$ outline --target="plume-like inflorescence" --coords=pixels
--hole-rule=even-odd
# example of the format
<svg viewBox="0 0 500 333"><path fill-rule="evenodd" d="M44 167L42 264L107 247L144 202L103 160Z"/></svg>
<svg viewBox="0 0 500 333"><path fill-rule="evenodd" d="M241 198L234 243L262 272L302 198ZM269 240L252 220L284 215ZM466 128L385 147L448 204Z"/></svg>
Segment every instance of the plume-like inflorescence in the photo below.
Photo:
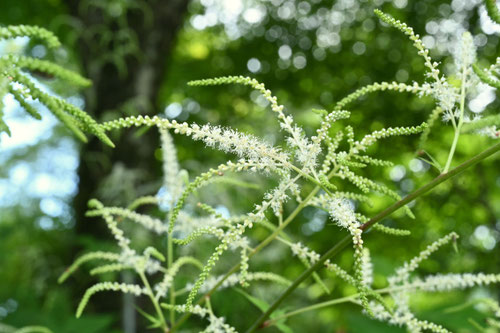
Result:
<svg viewBox="0 0 500 333"><path fill-rule="evenodd" d="M115 282L103 282L95 285L89 288L85 293L78 307L76 315L78 317L80 317L84 309L88 303L90 299L95 293L105 291L119 291L123 293L129 293L138 296L142 294L146 294L148 292L144 288L138 285L121 283Z"/></svg>
<svg viewBox="0 0 500 333"><path fill-rule="evenodd" d="M473 35L466 32L459 37L459 45L453 50L455 84L432 58L419 35L406 24L376 9L380 20L404 33L411 41L424 62L427 79L423 83L379 82L358 89L336 103L331 111L312 110L322 118L310 137L265 85L251 77L233 76L191 81L190 86L207 86L237 84L248 86L260 93L269 104L284 135L276 146L253 134L209 123L199 124L146 116L127 117L99 124L82 110L43 88L29 73L41 72L79 87L90 86L89 80L52 62L16 54L0 55L0 132L9 130L3 119L3 96L8 93L34 118L41 119L35 100L44 105L79 138L85 141L87 132L113 147L106 131L144 126L157 128L160 136L163 164L163 183L157 194L138 198L127 207L110 207L95 199L90 201L87 216L102 218L117 245L115 251L95 251L81 255L58 279L63 282L83 266L91 265L90 274L105 278L119 276L125 270L136 273L136 284L113 281L99 282L87 289L77 309L77 317L81 316L91 297L97 292L116 291L149 298L155 315L138 310L151 322L151 327L167 332L176 330L175 313L195 314L209 322L202 332L236 332L211 306L209 297L219 289L240 286L251 289L252 284L295 286L282 275L268 271L253 271L253 256L275 240L287 246L306 268L320 265L332 274L325 278L314 272L311 279L303 284L315 284L325 294L331 294L325 279L338 278L357 290L349 298L371 316L407 328L412 332L449 332L445 327L418 318L410 309L410 297L416 292L441 292L500 282L500 274L443 273L419 277L417 271L419 265L442 246L457 240L458 234L452 233L434 242L418 255L401 266L388 280L388 287L374 290L374 267L370 251L364 243L364 231L369 227L388 236L410 236L409 231L380 224L370 225L374 220L364 215L363 205L372 205L374 191L397 201L402 198L395 190L370 177L367 169L391 167L394 163L370 155L377 147L377 141L395 136L421 134L419 149L423 151L437 120L441 117L452 124L455 134L445 167L439 171L448 172L461 133L479 132L499 137L500 118L496 115L470 121L467 111L467 100L478 95L480 81L495 88L500 88L500 56L490 68L478 64ZM382 128L361 137L347 123L351 114L349 106L366 95L378 91L388 91L434 97L437 104L425 123L415 126ZM353 246L352 267L345 269L310 249L303 239L286 233L285 228L299 217L310 218L300 211L307 206L330 218L334 226L349 233ZM228 160L190 179L178 159L173 135L181 135L237 157L234 161ZM0 40L25 36L36 39L51 48L60 47L59 41L53 34L41 28L25 26L0 27ZM255 198L246 199L251 205L248 211L232 211L218 191L228 187L246 187L261 193ZM256 176L265 175L267 186L229 177L248 171ZM489 16L498 23L500 15L495 0L485 0ZM135 236L144 234L145 229L150 244L139 243ZM494 302L489 305L496 316L500 316L499 304ZM236 263L224 274L219 274L227 262ZM253 302L262 305L256 297L248 295ZM404 206L408 216L415 217L408 207ZM499 322L490 318L489 325L493 327ZM266 324L277 324L272 316ZM217 207L219 203L224 205L224 213ZM163 310L171 312L167 321ZM269 232L266 238L259 239L264 232ZM264 229L249 232L253 227ZM202 298L197 297L200 292L206 293Z"/></svg>
<svg viewBox="0 0 500 333"><path fill-rule="evenodd" d="M374 316L378 319L399 326L406 326L410 332L420 332L426 330L430 330L434 332L449 332L447 329L437 324L423 320L419 320L412 312L409 305L411 294L419 291L430 292L441 292L462 289L491 284L500 283L500 274L486 274L482 273L474 274L469 273L459 274L439 274L427 276L422 278L418 277L412 278L410 274L416 270L419 264L442 246L456 240L459 236L453 232L431 244L417 256L396 270L396 274L388 278L389 286L383 290L390 293L395 303L395 309L392 314L378 304L373 303L371 304Z"/></svg>
<svg viewBox="0 0 500 333"><path fill-rule="evenodd" d="M208 124L197 124L146 116L129 117L107 122L98 126L102 133L109 130L152 125L159 129L163 151L164 195L140 198L127 208L106 207L97 200L91 201L88 216L101 216L118 244L119 253L95 252L82 256L61 276L62 281L87 261L101 260L105 263L92 269L91 274L111 273L127 269L135 271L141 279L142 285L127 285L111 282L96 285L88 290L78 310L79 315L93 292L104 290L115 290L148 296L157 311L156 317L147 316L152 324L169 331L158 302L175 317L174 312L194 314L207 319L209 323L203 332L235 332L234 328L213 313L208 297L196 300L200 291L210 295L218 289L239 286L247 287L258 281L267 281L282 285L290 285L288 280L273 272L252 272L252 257L271 241L276 240L289 247L292 253L308 268L320 261L321 255L287 234L283 230L304 206L314 206L327 212L336 226L349 232L354 249L352 270L345 270L328 259L323 266L346 283L355 287L357 292L353 297L370 316L419 332L425 330L449 332L439 325L419 319L410 310L410 295L416 292L444 291L500 282L496 274L440 274L424 277L413 277L420 263L440 247L458 238L457 233L451 233L430 245L416 257L403 265L388 281L390 287L373 290L374 270L369 249L365 247L362 235L369 218L353 208L355 202L371 204L371 193L377 192L396 200L402 199L395 190L367 176L362 170L371 167L391 167L392 162L367 155L378 140L394 136L421 134L420 149L424 147L432 126L442 113L455 127L455 139L452 150L466 120L464 113L465 98L473 95L477 77L488 83L498 70L500 61L485 71L475 65L476 53L471 34L464 33L454 53L456 71L461 77L461 88L451 85L431 58L420 37L411 27L377 10L376 15L384 22L398 29L408 36L423 59L429 82L408 84L395 82L374 83L358 90L337 102L333 111L316 111L322 119L313 137L308 136L265 85L252 78L237 76L191 81L192 86L239 84L249 86L261 93L277 117L284 136L283 144L274 146L256 136L225 127ZM346 109L351 103L369 93L387 90L433 96L438 104L425 123L415 126L382 128L358 139L352 127L332 125L348 120L351 113ZM250 211L227 216L203 201L202 191L206 185L239 186L238 181L217 182L228 173L239 173L245 171L257 172L276 178L276 185L266 189ZM225 162L191 179L181 169L171 132L203 142L208 147L236 155L239 160ZM127 220L168 240L166 260L163 251L150 246L141 252L134 249L121 224ZM29 70L42 68L63 79L76 80L68 73L41 62L25 64L24 57L12 61ZM252 236L248 232L255 225L262 226L272 233L254 249ZM155 217L136 212L136 208L144 204L161 205L165 218ZM375 223L372 229L392 236L409 236L409 231ZM221 276L213 272L223 256L238 262L227 274ZM207 242L214 249L199 260L192 244ZM327 295L331 292L318 274L314 273L310 282L317 284ZM308 196L302 196L303 185L308 182L316 187ZM286 218L287 207L295 200L299 207ZM468 132L482 128L478 121L464 127ZM197 277L177 278L194 267ZM82 122L86 119L73 109L68 113ZM25 92L14 90L13 95L22 100ZM197 205L190 205L192 194L197 194ZM345 190L346 185L357 188L361 193ZM392 302L381 296L384 292L390 294ZM408 216L415 217L409 208L404 206ZM449 169L452 152L444 171ZM181 296L184 304L177 304ZM58 103L60 110L66 105ZM90 129L81 125L78 129Z"/></svg>
<svg viewBox="0 0 500 333"><path fill-rule="evenodd" d="M311 140L307 138L302 128L294 124L293 117L284 113L284 106L279 104L276 97L272 95L271 91L265 87L265 85L252 78L240 76L230 76L211 79L198 80L189 82L189 85L198 86L229 84L236 83L250 86L261 93L271 106L271 110L277 114L281 129L288 133L287 141L292 148L296 149L296 157L300 164L306 169L310 169L315 168L317 156L321 150L318 144L314 144ZM344 118L347 114L331 114L331 121L338 117L338 119Z"/></svg>
<svg viewBox="0 0 500 333"><path fill-rule="evenodd" d="M279 169L262 163L262 157L270 153L280 154L278 150L264 144L266 148L253 158L253 161L241 159L236 163L230 161L206 172L184 186L179 181L179 167L172 139L166 131L173 128L177 133L190 135L199 140L197 129L210 132L214 127L208 129L192 126L195 130L188 133L184 124L178 124L158 118L145 118L139 117L106 124L102 127L108 129L119 126L137 125L138 123L158 126L162 135L164 154L164 186L170 190L177 188L178 191L168 208L167 220L163 220L135 212L134 209L144 204L161 204L163 198L149 197L142 197L130 204L129 208L107 207L97 200L90 200L87 216L102 217L116 241L120 249L119 253L103 252L89 253L77 260L60 278L61 282L87 261L105 261L106 263L91 269L91 275L115 272L126 269L135 271L141 278L143 284L140 294L148 296L154 304L169 296L169 290L173 289L176 276L183 265L190 264L199 268L202 272L195 281L186 286L190 291L186 304L186 309L192 310L196 308L192 303L199 290L205 290L207 278L222 254L228 250L240 251L240 273L235 275L241 285L247 286L252 282L269 280L282 284L289 284L286 280L266 272L253 272L249 270L249 241L242 234L259 219L265 218L264 212L270 208L277 214L282 214L280 208L288 198L288 193L295 194L299 191L296 182L300 177L290 178L288 172L277 172L283 177L279 186L265 194L262 203L251 212L240 217L225 218L209 205L200 203L196 206L208 213L210 217L193 216L192 212L184 211L184 205L190 194L207 184L215 177L220 177L223 173ZM126 234L121 224L130 221L159 235L167 235L172 243L178 246L186 245L197 240L206 240L208 236L214 236L219 244L206 263L202 264L199 260L189 256L182 256L166 268L162 267L163 254L150 246L140 254L132 248L132 241ZM88 290L78 309L78 316L82 312L91 295L97 291L108 290L118 290L139 295L137 289L120 284L98 284ZM163 278L151 287L145 274L151 275L159 272L163 273ZM219 137L223 144L225 131L217 134L212 133L204 136ZM225 327L220 320L216 321L217 327ZM287 164L281 164L280 169L287 168ZM253 149L258 148L259 143L255 142ZM286 160L284 152L281 159ZM174 234L182 237L175 239ZM239 149L238 147L224 149Z"/></svg>
<svg viewBox="0 0 500 333"><path fill-rule="evenodd" d="M135 270L146 283L144 273L162 272L163 278L153 286L156 291L146 291L154 303L170 295L175 286L175 279L181 265L189 262L202 270L197 279L187 284L184 289L188 294L184 306L180 307L172 303L165 306L170 310L196 313L200 308L194 304L198 292L208 292L217 287L231 287L238 283L245 287L258 280L268 280L281 284L288 284L286 280L271 273L250 271L250 257L255 253L244 233L256 223L260 223L273 232L277 228L267 220L266 212L271 211L282 224L286 204L293 198L302 203L301 182L310 180L325 192L309 197L305 205L314 205L327 210L338 226L347 229L353 238L355 263L353 277L328 261L327 267L359 290L359 301L370 313L369 296L389 310L383 299L371 289L372 277L368 250L363 248L361 223L368 221L362 214L354 212L347 199L370 203L370 199L367 195L372 191L380 192L398 200L399 196L387 187L358 174L356 170L370 166L383 167L392 166L391 162L364 155L365 151L378 140L392 136L420 133L426 126L389 128L374 132L357 141L350 126L336 133L331 133L332 123L349 118L349 111L335 110L325 115L314 137L307 138L304 131L294 123L292 117L284 114L283 108L265 87L256 80L242 77L227 77L223 78L194 81L191 85L208 85L234 83L249 85L261 92L270 103L286 135L286 149L270 145L254 136L218 126L181 123L158 117L130 117L104 123L100 127L106 131L123 128L143 126L154 126L159 128L162 141L164 170L164 187L167 193L167 215L165 221L135 212L135 208L142 204L160 204L164 198L140 198L127 209L116 207L106 207L96 200L91 202L88 216L102 216L122 251L116 261L93 269L91 273L97 274L128 269ZM253 210L238 217L224 217L207 204L198 203L197 207L210 216L195 216L192 211L185 210L191 195L229 172L258 171L279 176L278 184L265 192L260 202L256 203ZM150 260L146 253L140 255L131 248L131 241L118 226L117 221L129 220L161 235L166 234L171 243L178 247L210 239L218 244L207 260L203 263L191 257L181 257L166 268L162 268L159 261ZM174 144L168 131L202 141L208 146L239 156L237 163L229 161L209 170L190 181L183 182ZM212 272L224 253L238 251L240 273L223 276L222 280L212 277ZM321 256L298 242L290 242L281 238L277 238L287 245L306 267L311 267ZM363 193L340 191L331 181L335 179L353 182ZM316 169L318 157L322 150L323 145L327 150L320 170ZM329 290L315 272L312 279L328 294ZM381 226L382 231L398 235L406 232ZM347 139L348 151L338 151L343 138ZM400 86L400 89L416 91L417 86L410 88ZM125 261L125 255L133 259ZM220 329L221 322L215 321Z"/></svg>
<svg viewBox="0 0 500 333"><path fill-rule="evenodd" d="M174 205L181 195L183 188L183 180L180 173L180 168L177 159L177 152L171 136L168 131L168 130L160 128L160 133L162 148L163 163L164 185L168 194L167 204L171 207Z"/></svg>
<svg viewBox="0 0 500 333"><path fill-rule="evenodd" d="M289 156L278 147L274 147L252 135L245 134L229 128L225 128L218 126L191 124L184 122L179 124L176 120L171 121L156 116L152 117L146 116L139 116L137 117L129 117L107 122L101 125L103 129L107 130L131 127L148 126L157 126L163 129L171 129L176 133L188 136L195 140L203 141L209 147L215 148L229 153L233 153L242 158L248 159L249 163L255 163L255 167L264 170L278 170L290 168Z"/></svg>
<svg viewBox="0 0 500 333"><path fill-rule="evenodd" d="M460 135L471 120L481 118L474 113L467 112L467 100L477 97L482 88L478 83L481 81L495 88L499 88L498 71L499 59L487 69L483 69L476 62L477 57L476 48L472 34L466 31L458 39L457 45L452 53L455 63L454 69L449 77L442 75L438 67L439 63L435 62L431 59L429 50L425 47L419 35L415 33L413 29L406 24L379 10L375 10L375 14L384 22L407 35L423 59L430 82L419 84L414 83L415 91L421 96L425 95L432 96L438 102L438 106L430 115L428 121L429 127L424 130L419 146L419 151L424 153L424 146L429 136L431 127L441 114L444 122L451 122L455 132L446 163L443 168L430 154L425 152L431 159L430 164L434 165L443 173L449 172ZM498 138L498 126L493 122L483 121L482 126L476 133L488 135L493 138ZM495 0L486 0L486 7L491 18L496 21L498 17L498 8ZM341 107L354 99L377 88L372 86L367 86L337 106ZM459 80L459 84L453 86L451 83L453 76ZM489 121L494 118L486 117Z"/></svg>
<svg viewBox="0 0 500 333"><path fill-rule="evenodd" d="M330 201L329 210L330 216L337 225L348 230L351 235L354 248L354 265L356 285L360 294L360 299L363 306L370 314L371 312L366 292L366 287L372 282L365 280L364 268L367 266L367 263L364 252L362 236L362 229L360 229L361 224L358 220L352 208L346 200L334 198Z"/></svg>
<svg viewBox="0 0 500 333"><path fill-rule="evenodd" d="M419 84L415 82L411 85L403 83L393 82L378 82L366 86L359 89L345 97L335 104L335 110L340 110L356 100L357 100L367 94L378 91L387 91L385 90L400 92L409 92L415 94L425 94L426 92Z"/></svg>
<svg viewBox="0 0 500 333"><path fill-rule="evenodd" d="M391 16L379 10L375 10L375 13L382 21L399 30L408 36L417 50L419 55L424 59L424 63L427 69L427 76L433 81L430 83L426 83L420 86L420 93L423 95L431 95L436 99L443 110L450 117L455 117L455 108L460 99L460 94L458 90L449 84L445 76L442 76L438 68L439 64L431 59L429 50L424 45L419 35L414 32L414 30L405 23L395 19ZM472 48L467 50L468 51L461 53L465 56L461 59L467 62L474 57L470 56L474 52L475 46L467 45ZM468 36L464 35L465 40L470 40ZM466 50L464 46L462 49Z"/></svg>

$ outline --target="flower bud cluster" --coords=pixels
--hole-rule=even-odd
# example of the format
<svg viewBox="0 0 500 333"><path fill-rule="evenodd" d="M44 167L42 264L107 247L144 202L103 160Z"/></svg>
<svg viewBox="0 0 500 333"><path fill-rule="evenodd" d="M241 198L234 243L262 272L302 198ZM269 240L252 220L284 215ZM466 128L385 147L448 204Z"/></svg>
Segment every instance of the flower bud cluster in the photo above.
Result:
<svg viewBox="0 0 500 333"><path fill-rule="evenodd" d="M79 318L87 304L90 299L95 293L105 291L119 291L123 293L128 293L133 295L138 296L142 294L147 294L147 290L138 285L121 283L115 282L102 282L98 283L87 289L83 297L78 306L76 317Z"/></svg>
<svg viewBox="0 0 500 333"><path fill-rule="evenodd" d="M361 258L361 275L363 283L367 286L368 286L372 285L373 281L373 265L371 261L370 252L368 248L363 248Z"/></svg>
<svg viewBox="0 0 500 333"><path fill-rule="evenodd" d="M296 243L292 243L290 246L291 249L293 254L301 259L306 260L311 264L315 263L320 259L320 255L314 251L305 246L300 242Z"/></svg>
<svg viewBox="0 0 500 333"><path fill-rule="evenodd" d="M500 283L500 274L490 274L478 273L476 274L467 273L463 274L439 274L425 277L424 279L420 279L416 278L406 286L410 289L414 288L416 290L435 292L438 291L450 291L452 290L469 288L476 286L487 285L496 283Z"/></svg>
<svg viewBox="0 0 500 333"><path fill-rule="evenodd" d="M350 150L354 154L358 154L360 151L364 151L370 146L380 139L385 138L392 136L410 135L419 133L423 131L427 127L427 123L423 123L419 126L405 127L400 127L383 129L372 133L365 136L362 140L354 142L353 148Z"/></svg>
<svg viewBox="0 0 500 333"><path fill-rule="evenodd" d="M155 298L158 300L166 296L168 290L172 285L175 276L183 265L190 264L201 268L202 264L196 259L192 257L188 256L183 256L174 262L164 274L162 281L158 283L154 286L156 293Z"/></svg>
<svg viewBox="0 0 500 333"><path fill-rule="evenodd" d="M186 304L189 310L192 306L193 302L201 287L209 276L211 271L220 258L220 257L230 246L232 244L236 242L240 239L247 228L251 228L256 221L253 215L248 214L250 215L240 223L231 226L222 239L220 244L215 248L215 250L209 258L193 287L190 292L186 301Z"/></svg>
<svg viewBox="0 0 500 333"><path fill-rule="evenodd" d="M418 83L414 82L414 83L410 85L393 81L394 82L379 82L368 85L359 89L348 95L339 101L335 106L335 110L339 111L346 106L354 101L367 94L378 91L384 91L388 90L400 92L407 92L415 94L420 94L424 92Z"/></svg>
<svg viewBox="0 0 500 333"><path fill-rule="evenodd" d="M39 100L43 104L80 139L85 143L87 139L82 129L93 134L106 144L114 148L114 145L105 133L103 128L91 117L87 113L75 106L64 100L49 94L43 91L27 76L22 73L19 67L12 64L6 73L11 80L21 85L25 89L29 90L29 97ZM35 70L37 68L42 68L46 69L50 67L48 71L56 73L61 76L67 78L74 78L75 74L73 76L64 69L56 65L47 65L46 62L35 61L31 64ZM22 63L25 66L29 63L24 57ZM82 83L85 79L82 78L77 82Z"/></svg>
<svg viewBox="0 0 500 333"><path fill-rule="evenodd" d="M317 131L317 135L311 138L314 144L320 145L325 139L328 135L328 131L333 123L338 120L343 119L349 118L350 116L350 112L346 111L339 111L333 110L335 111L330 112L323 120L320 127Z"/></svg>
<svg viewBox="0 0 500 333"><path fill-rule="evenodd" d="M441 238L429 245L428 245L426 249L421 252L409 262L405 262L403 266L396 271L396 276L389 278L390 285L395 285L400 283L404 283L409 281L410 273L416 270L421 262L429 257L433 253L438 250L441 246L445 245L452 241L456 241L459 236L455 232L451 232L451 233Z"/></svg>
<svg viewBox="0 0 500 333"><path fill-rule="evenodd" d="M415 34L414 30L405 23L395 19L379 10L375 10L375 14L384 22L392 26L401 31L408 36L417 50L419 55L423 57L425 65L428 71L426 75L434 81L430 84L423 84L420 91L421 95L427 95L434 96L439 102L440 107L447 113L452 115L456 104L459 100L459 94L457 93L457 89L450 85L445 77L441 76L438 67L439 63L433 62L429 54L429 50L424 47L423 43L418 34ZM472 59L471 55L476 52L474 46L471 50L462 52L464 60L469 61Z"/></svg>
<svg viewBox="0 0 500 333"><path fill-rule="evenodd" d="M433 78L434 80L439 81L439 76L440 72L438 68L437 68L439 64L437 62L433 62L429 55L429 50L424 46L422 41L419 35L414 32L413 28L409 26L405 23L395 19L391 16L377 9L374 12L382 21L399 30L409 37L410 40L413 41L413 45L417 50L419 55L423 57L425 62L425 65L428 69L430 71L429 76Z"/></svg>
<svg viewBox="0 0 500 333"><path fill-rule="evenodd" d="M19 25L12 26L0 27L0 39L10 39L18 37L27 37L34 38L38 39L46 44L50 48L56 48L61 46L61 45L57 37L51 32L43 28L37 26Z"/></svg>

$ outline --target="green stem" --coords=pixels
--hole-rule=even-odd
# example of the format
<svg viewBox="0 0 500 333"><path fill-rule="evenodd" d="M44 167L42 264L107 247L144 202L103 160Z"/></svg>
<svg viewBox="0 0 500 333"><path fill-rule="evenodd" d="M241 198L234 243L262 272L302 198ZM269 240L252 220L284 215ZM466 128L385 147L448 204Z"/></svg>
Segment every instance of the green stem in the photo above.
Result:
<svg viewBox="0 0 500 333"><path fill-rule="evenodd" d="M447 173L450 167L456 148L459 138L461 130L463 124L465 105L465 100L467 73L467 68L463 67L462 70L461 96L460 105L460 113L458 125L454 126L455 130L454 138L450 150L448 157L443 173ZM452 117L453 123L454 125L454 120Z"/></svg>
<svg viewBox="0 0 500 333"><path fill-rule="evenodd" d="M314 304L310 306L304 307L275 318L265 322L263 326L267 327L272 325L280 321L289 317L297 315L305 312L310 311L329 306L346 302L354 301L359 295L358 293L349 296L343 297L320 303Z"/></svg>
<svg viewBox="0 0 500 333"><path fill-rule="evenodd" d="M278 317L273 318L265 322L264 326L268 327L279 321L305 312L314 310L329 306L343 303L348 302L353 302L359 297L360 293L356 293L349 296L344 297L331 300L315 304L292 311L284 314ZM415 287L411 285L406 285L382 288L376 290L372 290L374 293L381 294L415 289ZM464 305L466 306L460 305L460 307L466 307L478 302L469 302ZM485 299L480 299L477 301L479 302ZM445 312L450 312L448 308Z"/></svg>
<svg viewBox="0 0 500 333"><path fill-rule="evenodd" d="M450 168L451 164L458 141L460 134L460 133L462 122L460 118L459 124L455 130L454 137L450 150L446 164L443 170L443 174L444 173L448 172L449 168Z"/></svg>
<svg viewBox="0 0 500 333"><path fill-rule="evenodd" d="M500 143L497 144L487 149L446 173L440 175L428 183L399 201L393 204L364 224L360 228L364 231L370 228L373 224L377 223L400 208L426 193L445 181L461 173L470 167L478 163L488 157L500 151ZM267 311L261 315L247 331L247 333L251 333L260 328L265 321L292 292L306 279L314 272L324 265L325 262L339 253L352 242L351 235L345 237L331 248L313 265L299 276L294 281L273 304L269 307Z"/></svg>
<svg viewBox="0 0 500 333"><path fill-rule="evenodd" d="M167 265L170 270L173 264L173 247L172 234L168 234L167 237ZM175 321L175 308L174 310L175 304L175 287L173 282L172 282L170 290L170 304L172 307L170 310L170 323L172 326ZM173 328L170 332L174 332Z"/></svg>
<svg viewBox="0 0 500 333"><path fill-rule="evenodd" d="M330 191L322 185L320 181L317 178L316 174L315 173L315 177L313 177L305 173L300 169L293 165L291 165L291 168L295 171L301 176L311 181L311 182L319 187L325 191L328 195L332 195Z"/></svg>
<svg viewBox="0 0 500 333"><path fill-rule="evenodd" d="M147 293L159 317L161 325L163 332L168 332L168 327L167 325L162 311L157 300L156 299L152 289L144 273L144 272L139 271L138 273L143 283L147 290Z"/></svg>

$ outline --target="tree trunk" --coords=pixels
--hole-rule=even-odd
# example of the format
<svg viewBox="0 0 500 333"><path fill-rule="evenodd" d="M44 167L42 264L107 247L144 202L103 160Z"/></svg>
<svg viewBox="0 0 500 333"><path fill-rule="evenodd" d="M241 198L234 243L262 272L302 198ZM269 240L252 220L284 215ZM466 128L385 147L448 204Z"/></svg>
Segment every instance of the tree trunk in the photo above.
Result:
<svg viewBox="0 0 500 333"><path fill-rule="evenodd" d="M93 86L87 91L85 108L96 120L101 121L136 114L157 114L159 109L157 104L161 83L164 78L169 55L173 47L175 37L183 22L183 17L187 9L188 0L159 0L126 2L127 8L114 1L91 1L67 0L70 15L81 21L83 30L79 42L79 53L84 73L93 81ZM88 200L95 197L110 205L127 205L134 197L145 194L144 184L159 179L159 168L154 157L154 151L158 146L157 133L151 130L140 137L130 131L110 134L117 148L112 149L105 146L95 138L89 138L89 143L81 146L79 172L79 190L74 200L77 239L85 236L94 239L110 238L103 221L95 221L85 217ZM120 313L121 295L113 296L106 294L103 298L96 295L92 305L96 311ZM78 253L82 248L76 243L73 252Z"/></svg>

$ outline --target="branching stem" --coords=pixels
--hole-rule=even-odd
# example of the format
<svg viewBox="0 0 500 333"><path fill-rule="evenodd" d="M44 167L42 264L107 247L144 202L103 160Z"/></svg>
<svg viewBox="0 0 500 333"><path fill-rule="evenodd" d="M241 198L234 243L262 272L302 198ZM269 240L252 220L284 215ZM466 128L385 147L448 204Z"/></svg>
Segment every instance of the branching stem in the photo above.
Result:
<svg viewBox="0 0 500 333"><path fill-rule="evenodd" d="M463 66L462 71L461 91L460 108L460 113L458 123L455 127L455 121L452 114L452 119L455 131L453 141L451 146L446 164L443 170L443 173L447 173L451 165L461 131L462 125L463 125L465 105L466 86L467 74L467 68Z"/></svg>
<svg viewBox="0 0 500 333"><path fill-rule="evenodd" d="M265 326L269 326L277 322L286 318L300 314L305 312L314 310L330 306L347 302L354 302L359 297L360 293L356 293L349 296L344 297L318 303L291 311L280 316L266 321ZM414 287L402 286L395 287L389 287L373 290L374 293L382 294L406 290L409 289L414 289Z"/></svg>
<svg viewBox="0 0 500 333"><path fill-rule="evenodd" d="M152 289L146 277L144 272L140 271L138 271L138 273L143 283L146 288L148 297L149 297L159 317L160 322L163 332L169 332L168 329L163 313L157 300L156 299Z"/></svg>
<svg viewBox="0 0 500 333"><path fill-rule="evenodd" d="M173 243L172 238L173 238L172 234L168 234L167 237L167 264L169 269L171 269L173 265ZM170 311L170 324L172 325L175 321L175 308L174 310L175 302L175 296L176 298L174 282L172 281L171 287L170 290L170 304L172 307Z"/></svg>
<svg viewBox="0 0 500 333"><path fill-rule="evenodd" d="M446 173L443 173L431 181L414 192L385 209L360 227L364 231L368 230L372 225L379 222L391 214L395 211L419 197L425 194L440 184L453 177L461 173L470 167L476 164L490 156L500 151L500 143L497 144L487 149ZM282 294L254 323L246 332L251 333L258 329L290 294L306 279L314 272L321 268L327 260L333 257L339 253L352 242L351 236L346 236L326 252L318 261L305 271L298 277L294 281Z"/></svg>

